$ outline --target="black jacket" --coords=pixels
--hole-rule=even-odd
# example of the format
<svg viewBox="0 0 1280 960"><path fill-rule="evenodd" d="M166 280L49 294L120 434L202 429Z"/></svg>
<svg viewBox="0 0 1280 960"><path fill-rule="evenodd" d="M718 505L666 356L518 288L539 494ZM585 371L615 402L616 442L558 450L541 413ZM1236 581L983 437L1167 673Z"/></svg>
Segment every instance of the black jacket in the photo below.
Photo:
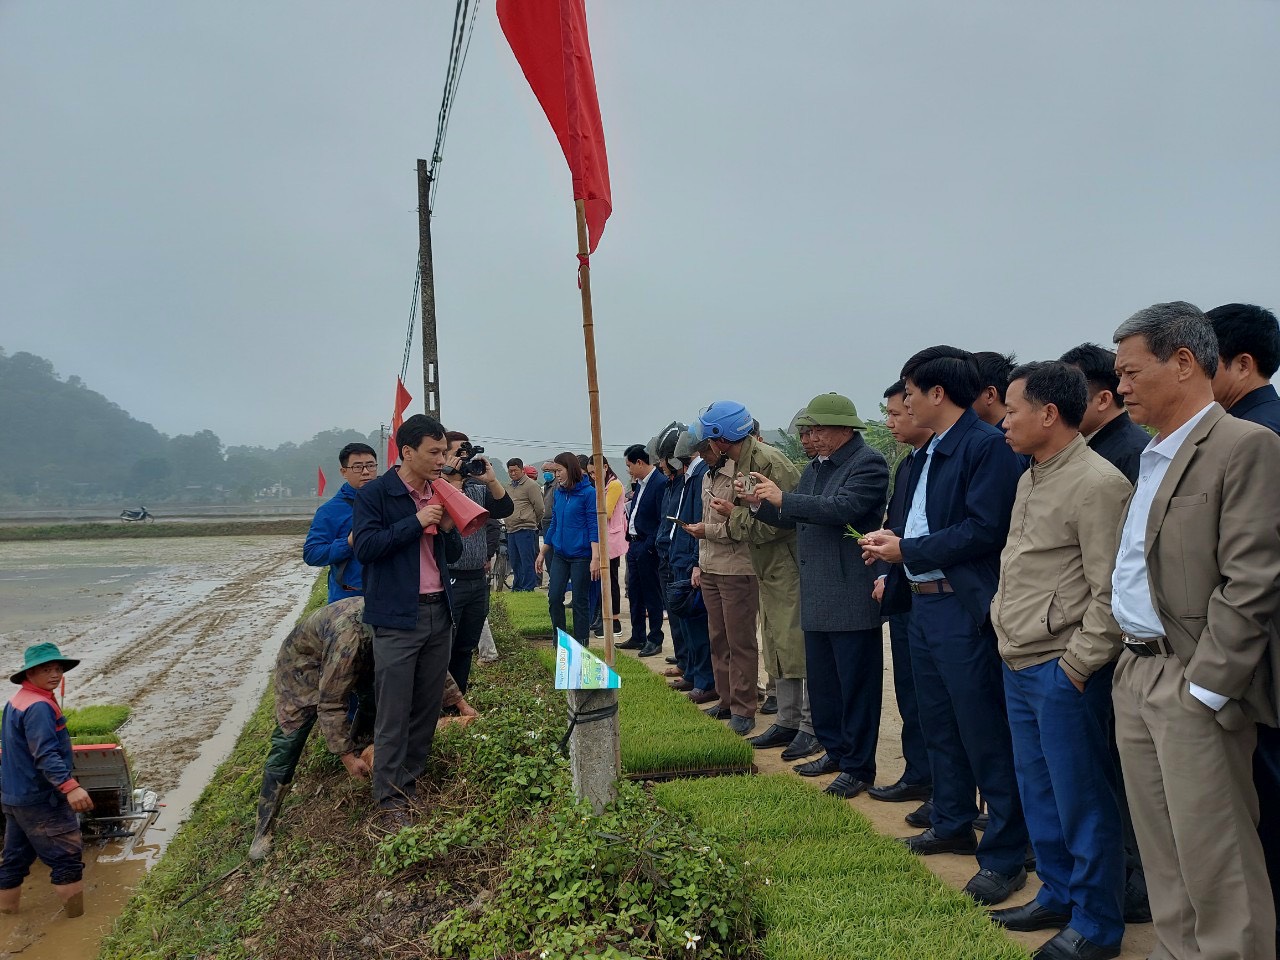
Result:
<svg viewBox="0 0 1280 960"><path fill-rule="evenodd" d="M893 490L888 505L884 527L898 531L904 528L910 502L907 497L907 490L914 490L925 457L921 451L913 450L900 460L896 468ZM882 598L880 612L883 617L909 612L911 608L911 594L902 564L891 564L880 561L875 566L875 576L885 576L885 587Z"/></svg>
<svg viewBox="0 0 1280 960"><path fill-rule="evenodd" d="M365 606L363 621L369 625L411 630L417 626L420 573L420 539L423 533L414 502L395 467L357 490L353 514L354 551L363 566ZM434 553L451 614L452 602L447 566L457 561L462 552L462 540L456 529L434 536Z"/></svg>
<svg viewBox="0 0 1280 960"><path fill-rule="evenodd" d="M1118 469L1135 487L1138 478L1141 454L1152 438L1131 420L1127 412L1123 412L1087 439L1088 446Z"/></svg>
<svg viewBox="0 0 1280 960"><path fill-rule="evenodd" d="M1232 416L1267 427L1280 435L1280 398L1274 386L1268 384L1249 393L1239 401L1228 411Z"/></svg>

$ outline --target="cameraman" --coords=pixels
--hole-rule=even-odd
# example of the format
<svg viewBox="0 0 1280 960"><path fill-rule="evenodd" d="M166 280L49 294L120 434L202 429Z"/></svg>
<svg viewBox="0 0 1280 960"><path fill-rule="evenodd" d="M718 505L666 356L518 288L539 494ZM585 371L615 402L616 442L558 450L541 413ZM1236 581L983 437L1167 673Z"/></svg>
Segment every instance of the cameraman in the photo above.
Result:
<svg viewBox="0 0 1280 960"><path fill-rule="evenodd" d="M447 568L452 590L455 629L449 670L460 690L465 694L475 651L478 646L489 608L488 569L489 555L486 528L463 538L462 556ZM445 465L442 469L443 478L489 512L490 519L497 520L510 516L514 510L513 502L481 448L472 446L467 435L457 431L446 431L447 444Z"/></svg>

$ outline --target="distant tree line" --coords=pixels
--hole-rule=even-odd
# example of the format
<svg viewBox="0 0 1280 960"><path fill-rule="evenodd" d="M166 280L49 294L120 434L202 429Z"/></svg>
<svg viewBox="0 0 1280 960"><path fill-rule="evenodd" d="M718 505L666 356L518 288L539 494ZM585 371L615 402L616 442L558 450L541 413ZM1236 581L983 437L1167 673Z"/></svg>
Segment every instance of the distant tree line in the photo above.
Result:
<svg viewBox="0 0 1280 960"><path fill-rule="evenodd" d="M0 349L0 442L6 453L0 461L0 504L56 505L91 502L156 503L165 501L235 503L280 496L306 496L314 493L317 467L323 467L331 491L341 483L335 453L347 442L364 440L379 450L379 438L344 429L327 430L300 444L286 443L274 449L252 446L224 446L218 436L209 430L169 437L135 418L74 376L61 380L48 360L23 351L10 356Z"/></svg>

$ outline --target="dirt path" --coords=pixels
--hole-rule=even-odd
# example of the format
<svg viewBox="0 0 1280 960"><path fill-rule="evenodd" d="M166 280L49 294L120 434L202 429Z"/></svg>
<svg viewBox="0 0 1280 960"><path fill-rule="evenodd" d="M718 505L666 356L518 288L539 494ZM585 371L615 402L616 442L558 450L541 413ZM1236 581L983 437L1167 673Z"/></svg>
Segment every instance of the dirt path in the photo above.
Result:
<svg viewBox="0 0 1280 960"><path fill-rule="evenodd" d="M301 562L299 537L223 537L169 540L7 544L0 554L0 664L19 664L25 646L48 639L83 663L67 676L66 707L125 702L133 712L120 733L138 783L160 792L165 808L138 860L120 863L98 862L114 849L86 849L86 917L72 922L62 917L43 865L37 864L24 888L23 912L16 918L0 917L0 958L20 956L25 960L80 960L96 956L99 940L146 868L173 834L262 695L277 649L308 595L316 573Z"/></svg>
<svg viewBox="0 0 1280 960"><path fill-rule="evenodd" d="M900 740L901 722L894 695L891 657L887 626L884 633L883 713L877 753L878 781L883 784L894 783L903 768ZM903 817L918 807L917 802L899 804L878 802L864 794L848 802L869 820L879 833L893 837L905 837L920 832L904 822ZM926 866L950 886L961 889L978 869L974 858L956 855L935 855L922 859ZM1127 927L1120 960L1143 960L1155 946L1154 928L1149 924ZM795 763L781 761L782 748L755 751L755 761L761 773L786 773L799 777L794 772ZM1010 933L1010 937L1031 950L1052 936L1053 930L1034 933ZM1032 899L1039 888L1039 878L1032 872L1024 890L1015 895L1007 905L1017 905ZM641 661L660 674L668 665L662 657L655 656ZM835 774L817 778L802 778L820 790L835 779ZM763 733L772 718L758 714L755 733ZM625 637L628 614L624 599L623 617ZM635 651L619 651L619 655L635 656ZM671 652L669 635L665 652ZM760 674L762 680L766 677L762 667Z"/></svg>

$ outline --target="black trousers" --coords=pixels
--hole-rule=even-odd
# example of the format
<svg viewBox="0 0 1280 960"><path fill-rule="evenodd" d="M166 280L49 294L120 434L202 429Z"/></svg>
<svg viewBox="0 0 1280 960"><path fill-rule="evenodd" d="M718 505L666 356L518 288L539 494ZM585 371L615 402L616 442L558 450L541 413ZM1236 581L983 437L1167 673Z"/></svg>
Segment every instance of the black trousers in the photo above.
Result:
<svg viewBox="0 0 1280 960"><path fill-rule="evenodd" d="M629 545L627 556L627 588L630 601L631 631L632 638L643 638L652 643L662 644L663 640L663 623L664 605L659 577L659 559L655 550L646 550L641 543L634 542Z"/></svg>
<svg viewBox="0 0 1280 960"><path fill-rule="evenodd" d="M452 581L452 596L455 627L449 665L449 671L464 696L467 690L475 652L478 647L485 620L489 611L490 598L487 579L483 576L478 578L460 577Z"/></svg>

